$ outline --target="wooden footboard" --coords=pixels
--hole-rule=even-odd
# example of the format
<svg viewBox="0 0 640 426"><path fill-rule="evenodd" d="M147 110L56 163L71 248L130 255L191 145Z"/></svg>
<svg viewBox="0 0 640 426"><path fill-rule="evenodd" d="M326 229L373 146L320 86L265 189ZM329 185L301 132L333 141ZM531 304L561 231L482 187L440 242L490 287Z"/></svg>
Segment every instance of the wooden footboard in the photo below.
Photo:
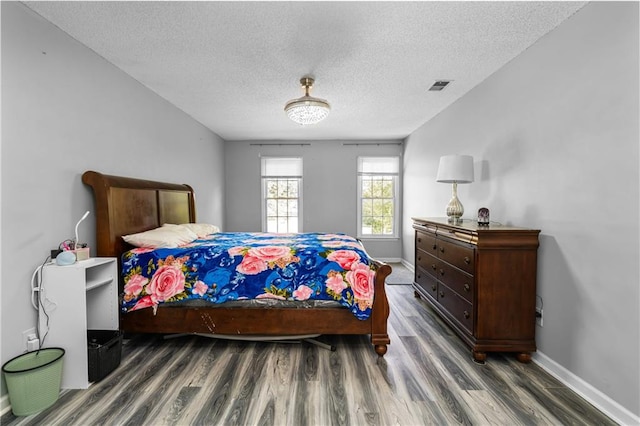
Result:
<svg viewBox="0 0 640 426"><path fill-rule="evenodd" d="M389 314L389 306L385 290L385 279L391 272L391 266L377 262L377 266L374 302L371 316L366 320L358 320L349 310L342 308L302 308L222 307L190 307L160 306L155 315L152 309L145 309L120 314L120 326L123 331L135 333L159 333L163 334L184 333L194 334L199 333L241 336L262 335L275 335L280 336L314 334L370 334L376 353L381 356L385 354L390 341L387 331L387 322Z"/></svg>

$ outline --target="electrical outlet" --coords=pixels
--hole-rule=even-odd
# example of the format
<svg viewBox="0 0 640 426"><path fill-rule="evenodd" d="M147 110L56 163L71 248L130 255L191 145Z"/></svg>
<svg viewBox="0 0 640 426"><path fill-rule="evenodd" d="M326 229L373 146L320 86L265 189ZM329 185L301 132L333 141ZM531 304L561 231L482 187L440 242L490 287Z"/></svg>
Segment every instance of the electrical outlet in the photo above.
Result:
<svg viewBox="0 0 640 426"><path fill-rule="evenodd" d="M536 308L536 324L541 327L543 327L543 309L541 308Z"/></svg>
<svg viewBox="0 0 640 426"><path fill-rule="evenodd" d="M37 335L35 327L34 327L22 332L22 336L23 346L22 344L23 350L24 351L28 351L29 349L28 344L29 340L33 340L33 338L37 338Z"/></svg>

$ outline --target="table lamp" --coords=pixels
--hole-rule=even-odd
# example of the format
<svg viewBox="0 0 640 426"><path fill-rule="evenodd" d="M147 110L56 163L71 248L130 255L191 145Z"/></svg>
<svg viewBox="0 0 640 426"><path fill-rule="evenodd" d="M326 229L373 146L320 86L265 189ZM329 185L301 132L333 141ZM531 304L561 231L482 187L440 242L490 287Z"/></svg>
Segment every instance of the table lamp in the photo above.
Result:
<svg viewBox="0 0 640 426"><path fill-rule="evenodd" d="M448 183L452 183L452 197L447 206L446 211L448 218L448 222L454 224L458 224L462 223L461 218L464 212L463 206L457 196L457 183L470 183L474 181L474 176L473 157L468 155L447 155L440 158L436 182Z"/></svg>

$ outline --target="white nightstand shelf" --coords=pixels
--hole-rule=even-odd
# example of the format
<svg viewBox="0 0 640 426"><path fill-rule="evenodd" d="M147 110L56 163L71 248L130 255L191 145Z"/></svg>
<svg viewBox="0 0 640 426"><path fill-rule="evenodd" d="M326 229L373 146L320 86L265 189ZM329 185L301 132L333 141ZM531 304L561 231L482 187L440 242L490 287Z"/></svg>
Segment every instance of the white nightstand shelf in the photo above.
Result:
<svg viewBox="0 0 640 426"><path fill-rule="evenodd" d="M42 347L62 347L66 352L63 361L63 374L61 387L65 389L83 389L89 387L88 374L88 355L87 330L118 330L119 326L117 262L115 258L92 258L67 266L58 266L54 264L46 264L42 273L42 289L40 313L40 324L41 336L47 332Z"/></svg>

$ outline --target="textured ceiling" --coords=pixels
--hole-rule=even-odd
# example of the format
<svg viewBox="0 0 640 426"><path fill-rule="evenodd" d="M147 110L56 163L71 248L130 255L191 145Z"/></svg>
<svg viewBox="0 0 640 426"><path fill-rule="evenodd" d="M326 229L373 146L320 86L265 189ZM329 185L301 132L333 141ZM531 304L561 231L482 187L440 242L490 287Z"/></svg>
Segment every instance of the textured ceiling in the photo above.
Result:
<svg viewBox="0 0 640 426"><path fill-rule="evenodd" d="M24 2L27 6L222 137L227 140L249 140L375 139L404 138L522 52L582 7L585 2L359 2L93 2ZM311 94L330 101L332 112L326 120L314 126L301 127L288 120L283 110L286 101L303 95L298 79L306 75L314 76L317 81ZM428 89L437 80L454 80L444 91L431 93Z"/></svg>

